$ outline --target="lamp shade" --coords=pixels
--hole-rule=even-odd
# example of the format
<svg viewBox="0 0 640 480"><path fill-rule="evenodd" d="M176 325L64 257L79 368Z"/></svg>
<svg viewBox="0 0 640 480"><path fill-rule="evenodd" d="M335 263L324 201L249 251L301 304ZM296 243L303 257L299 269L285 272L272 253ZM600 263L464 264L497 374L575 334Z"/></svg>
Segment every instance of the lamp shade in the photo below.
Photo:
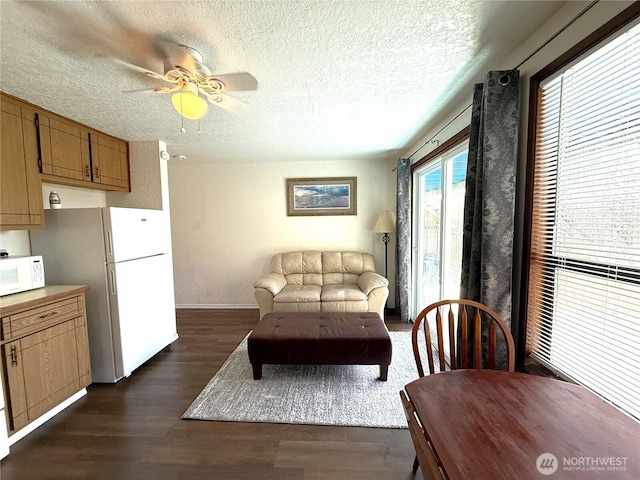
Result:
<svg viewBox="0 0 640 480"><path fill-rule="evenodd" d="M199 97L194 86L186 84L180 92L176 93L172 96L172 103L177 112L188 119L200 119L206 112L208 107L206 102L203 98Z"/></svg>
<svg viewBox="0 0 640 480"><path fill-rule="evenodd" d="M396 217L394 213L389 211L384 212L380 213L375 224L374 229L374 233L389 233L395 231Z"/></svg>

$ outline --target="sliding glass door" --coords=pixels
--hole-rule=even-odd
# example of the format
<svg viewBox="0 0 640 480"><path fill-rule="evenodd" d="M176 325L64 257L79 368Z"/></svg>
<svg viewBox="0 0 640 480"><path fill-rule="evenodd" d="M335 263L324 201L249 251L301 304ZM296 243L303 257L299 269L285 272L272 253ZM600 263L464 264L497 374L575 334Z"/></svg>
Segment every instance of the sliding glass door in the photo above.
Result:
<svg viewBox="0 0 640 480"><path fill-rule="evenodd" d="M460 294L464 197L468 142L464 142L428 162L413 173L413 233L413 288L412 311L416 314L429 304L445 298L459 298Z"/></svg>

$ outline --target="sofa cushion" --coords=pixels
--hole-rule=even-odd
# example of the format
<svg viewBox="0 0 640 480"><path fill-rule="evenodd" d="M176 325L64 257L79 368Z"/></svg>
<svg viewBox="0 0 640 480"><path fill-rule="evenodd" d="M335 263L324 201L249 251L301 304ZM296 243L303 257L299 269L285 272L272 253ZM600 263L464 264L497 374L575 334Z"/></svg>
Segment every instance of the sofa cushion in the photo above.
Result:
<svg viewBox="0 0 640 480"><path fill-rule="evenodd" d="M285 277L291 274L312 273L322 273L322 254L318 251L303 251L299 252L288 252L275 254L271 260L271 271L282 274Z"/></svg>
<svg viewBox="0 0 640 480"><path fill-rule="evenodd" d="M285 303L281 302L277 303L273 302L273 311L278 312L318 312L322 311L322 304L319 300L318 302L311 302L289 303Z"/></svg>
<svg viewBox="0 0 640 480"><path fill-rule="evenodd" d="M324 255L336 253L340 254L341 260L341 272L358 275L366 271L375 271L375 265L373 256L365 253L348 251L344 252L324 252Z"/></svg>
<svg viewBox="0 0 640 480"><path fill-rule="evenodd" d="M364 312L369 311L369 304L367 300L363 301L328 301L319 303L321 311L326 312Z"/></svg>
<svg viewBox="0 0 640 480"><path fill-rule="evenodd" d="M277 254L272 257L270 267L271 272L278 273L286 279L287 284L300 285L323 285L349 283L357 284L360 274L367 271L375 271L374 259L372 255L359 252L349 252L331 251L327 252L313 251L299 251L297 252L286 252Z"/></svg>
<svg viewBox="0 0 640 480"><path fill-rule="evenodd" d="M321 298L321 287L318 285L287 285L272 299L276 303L297 303L316 302L320 302Z"/></svg>
<svg viewBox="0 0 640 480"><path fill-rule="evenodd" d="M321 276L323 277L322 284L325 285L352 284L357 284L360 275L348 273L326 273Z"/></svg>
<svg viewBox="0 0 640 480"><path fill-rule="evenodd" d="M357 285L353 284L343 284L339 285L326 285L321 289L321 302L336 301L367 301L367 297Z"/></svg>

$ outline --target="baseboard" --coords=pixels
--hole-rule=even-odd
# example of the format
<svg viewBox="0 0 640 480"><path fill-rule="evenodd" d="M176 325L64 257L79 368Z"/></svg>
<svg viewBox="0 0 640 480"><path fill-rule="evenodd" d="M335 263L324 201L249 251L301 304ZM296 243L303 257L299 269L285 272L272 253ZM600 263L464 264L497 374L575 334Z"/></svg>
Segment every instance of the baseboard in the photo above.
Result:
<svg viewBox="0 0 640 480"><path fill-rule="evenodd" d="M258 305L242 304L175 304L176 309L239 309L253 309L258 310Z"/></svg>

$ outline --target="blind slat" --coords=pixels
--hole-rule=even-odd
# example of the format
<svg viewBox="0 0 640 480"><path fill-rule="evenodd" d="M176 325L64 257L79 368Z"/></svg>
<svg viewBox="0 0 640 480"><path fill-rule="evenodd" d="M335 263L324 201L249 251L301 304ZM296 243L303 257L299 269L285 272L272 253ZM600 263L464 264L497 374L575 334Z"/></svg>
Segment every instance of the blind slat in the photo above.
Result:
<svg viewBox="0 0 640 480"><path fill-rule="evenodd" d="M527 351L561 374L583 384L635 417L640 418L640 264L640 24L572 66L546 80L539 86L532 207L532 226L527 313Z"/></svg>

